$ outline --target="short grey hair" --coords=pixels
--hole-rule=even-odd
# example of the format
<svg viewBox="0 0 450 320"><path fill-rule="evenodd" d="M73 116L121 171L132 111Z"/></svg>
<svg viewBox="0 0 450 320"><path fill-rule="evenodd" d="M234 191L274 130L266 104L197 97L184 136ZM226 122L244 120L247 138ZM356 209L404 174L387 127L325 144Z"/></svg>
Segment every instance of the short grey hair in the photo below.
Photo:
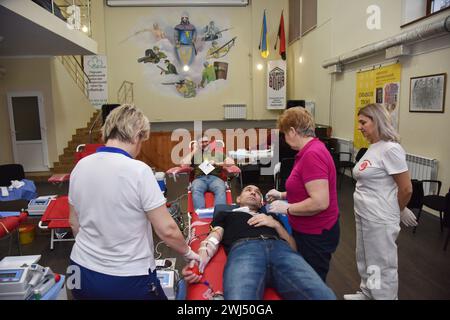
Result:
<svg viewBox="0 0 450 320"><path fill-rule="evenodd" d="M149 138L150 130L150 124L148 119L141 110L130 104L125 104L114 109L107 117L105 123L102 128L102 136L105 143L110 139L116 139L122 142L129 143L134 143L134 139L137 138L140 140L146 140Z"/></svg>
<svg viewBox="0 0 450 320"><path fill-rule="evenodd" d="M378 130L379 135L381 140L385 141L400 142L400 136L394 127L392 121L391 115L383 105L379 104L370 104L361 108L358 112L358 116L361 115L365 116L371 119L374 123Z"/></svg>

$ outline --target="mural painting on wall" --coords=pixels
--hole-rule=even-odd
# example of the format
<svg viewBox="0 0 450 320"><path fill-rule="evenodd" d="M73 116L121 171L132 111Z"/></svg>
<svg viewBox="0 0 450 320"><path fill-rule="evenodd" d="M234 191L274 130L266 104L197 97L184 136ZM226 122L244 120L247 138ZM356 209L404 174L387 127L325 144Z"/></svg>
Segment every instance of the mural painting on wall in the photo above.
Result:
<svg viewBox="0 0 450 320"><path fill-rule="evenodd" d="M227 79L230 53L235 45L237 38L231 34L232 27L223 20L203 16L195 21L191 21L189 13L185 11L181 15L180 20L173 24L168 21L162 22L161 18L147 19L135 27L135 32L122 42L133 41L141 47L146 47L143 55L136 60L142 65L145 75L151 86L155 87L158 92L185 98L193 98L202 94L215 91L225 86ZM153 27L142 28L145 24Z"/></svg>

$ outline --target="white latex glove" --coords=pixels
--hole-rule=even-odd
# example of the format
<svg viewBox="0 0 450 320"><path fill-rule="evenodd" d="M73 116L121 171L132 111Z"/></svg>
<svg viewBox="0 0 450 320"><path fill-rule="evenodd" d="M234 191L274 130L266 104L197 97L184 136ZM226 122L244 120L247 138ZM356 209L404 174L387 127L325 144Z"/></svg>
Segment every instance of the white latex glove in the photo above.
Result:
<svg viewBox="0 0 450 320"><path fill-rule="evenodd" d="M199 269L200 273L203 273L206 266L215 254L217 250L218 245L213 243L213 242L206 240L201 243L201 245L199 249L199 254L200 258Z"/></svg>
<svg viewBox="0 0 450 320"><path fill-rule="evenodd" d="M188 246L188 252L183 255L185 261L190 262L192 260L200 261L200 259L199 255L192 250L190 246Z"/></svg>
<svg viewBox="0 0 450 320"><path fill-rule="evenodd" d="M266 198L269 203L270 203L276 200L282 200L281 196L281 192L275 189L271 189L266 195Z"/></svg>
<svg viewBox="0 0 450 320"><path fill-rule="evenodd" d="M415 214L408 208L406 206L405 208L400 214L400 219L403 224L408 227L413 227L418 225Z"/></svg>
<svg viewBox="0 0 450 320"><path fill-rule="evenodd" d="M284 214L287 214L287 210L289 206L289 205L286 201L278 200L273 202L272 202L269 208L269 212Z"/></svg>

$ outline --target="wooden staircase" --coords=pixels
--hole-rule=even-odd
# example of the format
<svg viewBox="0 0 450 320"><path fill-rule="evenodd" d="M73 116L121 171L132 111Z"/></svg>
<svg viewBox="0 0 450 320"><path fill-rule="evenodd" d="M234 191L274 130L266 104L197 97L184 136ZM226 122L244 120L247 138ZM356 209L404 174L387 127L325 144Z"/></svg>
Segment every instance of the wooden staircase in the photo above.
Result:
<svg viewBox="0 0 450 320"><path fill-rule="evenodd" d="M96 120L100 115L101 110L96 110L93 114L86 126L87 127L76 129L76 133L73 135L66 148L64 148L64 153L59 156L59 161L54 163L54 166L51 172L55 174L60 173L70 173L75 165L74 160L74 156L77 146L81 144L94 143L101 143L101 118L99 118L94 126ZM91 126L93 126L91 138L91 142L90 140L89 133Z"/></svg>

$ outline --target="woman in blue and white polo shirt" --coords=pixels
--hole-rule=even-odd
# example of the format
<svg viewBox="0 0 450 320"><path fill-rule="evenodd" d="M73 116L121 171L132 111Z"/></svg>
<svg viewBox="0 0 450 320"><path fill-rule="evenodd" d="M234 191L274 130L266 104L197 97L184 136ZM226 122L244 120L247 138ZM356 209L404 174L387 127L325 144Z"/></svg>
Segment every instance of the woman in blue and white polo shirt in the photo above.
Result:
<svg viewBox="0 0 450 320"><path fill-rule="evenodd" d="M188 260L198 260L198 257L185 242L183 236L164 205L166 201L149 166L142 162L134 159L139 153L143 142L149 138L150 126L148 119L140 110L131 105L123 105L111 111L102 129L103 139L107 145L98 149L96 153L80 160L71 174L69 191L70 221L76 240L70 257L72 265L78 267L80 272L80 287L72 290L74 299L167 299L156 276L152 227L165 243Z"/></svg>

